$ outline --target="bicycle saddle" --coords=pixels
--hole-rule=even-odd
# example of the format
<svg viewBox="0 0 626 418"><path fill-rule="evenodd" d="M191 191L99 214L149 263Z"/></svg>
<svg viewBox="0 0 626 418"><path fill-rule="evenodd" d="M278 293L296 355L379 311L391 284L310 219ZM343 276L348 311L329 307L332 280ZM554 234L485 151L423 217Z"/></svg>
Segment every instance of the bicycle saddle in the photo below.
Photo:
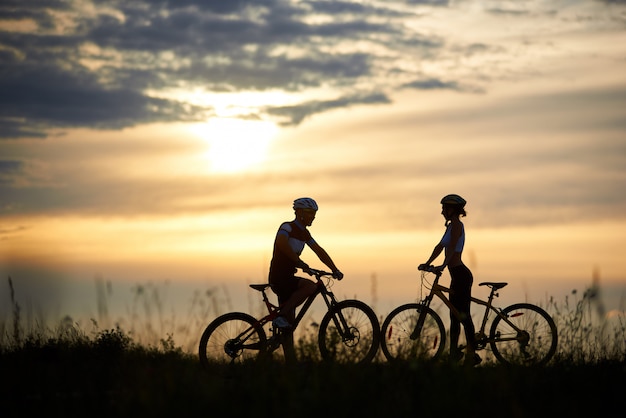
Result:
<svg viewBox="0 0 626 418"><path fill-rule="evenodd" d="M504 287L509 283L503 282L483 282L478 285L483 286L485 285L492 288L496 290Z"/></svg>
<svg viewBox="0 0 626 418"><path fill-rule="evenodd" d="M270 284L250 284L250 287L256 290L261 291L265 290L266 288L270 287Z"/></svg>

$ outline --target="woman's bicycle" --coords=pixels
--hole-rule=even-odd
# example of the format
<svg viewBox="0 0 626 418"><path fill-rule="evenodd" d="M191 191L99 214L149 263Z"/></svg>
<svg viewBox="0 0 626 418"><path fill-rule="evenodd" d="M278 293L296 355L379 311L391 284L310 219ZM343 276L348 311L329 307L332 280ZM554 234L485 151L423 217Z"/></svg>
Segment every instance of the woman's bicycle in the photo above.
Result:
<svg viewBox="0 0 626 418"><path fill-rule="evenodd" d="M557 329L554 321L546 311L537 306L526 303L517 303L503 309L492 306L493 299L498 296L498 290L506 286L506 282L482 282L479 286L488 286L491 290L487 302L473 297L471 302L485 306L485 312L479 329L476 334L476 350L481 350L489 346L496 359L505 364L529 366L542 365L548 362L554 355L557 347ZM388 361L409 360L436 360L441 357L445 347L446 335L442 319L430 306L435 295L440 299L458 319L459 313L452 305L444 293L449 293L450 289L438 284L442 272L429 266L421 271L421 286L428 288L426 272L436 275L430 287L430 293L420 302L406 304L395 308L382 323L381 349ZM484 332L490 315L494 315L488 335Z"/></svg>
<svg viewBox="0 0 626 418"><path fill-rule="evenodd" d="M365 303L357 300L337 301L331 289L334 277L331 272L307 268L306 273L315 277L319 289L305 301L298 313L290 331L285 331L273 325L272 321L278 316L279 306L270 302L267 293L270 284L250 284L251 288L260 292L268 314L259 319L242 312L232 312L219 316L208 325L201 336L199 347L199 357L203 366L208 367L212 364L234 363L259 358L265 358L281 346L283 333L294 331L318 295L322 296L328 310L319 324L318 345L322 360L343 363L364 363L372 361L376 354L380 343L380 324L374 311Z"/></svg>

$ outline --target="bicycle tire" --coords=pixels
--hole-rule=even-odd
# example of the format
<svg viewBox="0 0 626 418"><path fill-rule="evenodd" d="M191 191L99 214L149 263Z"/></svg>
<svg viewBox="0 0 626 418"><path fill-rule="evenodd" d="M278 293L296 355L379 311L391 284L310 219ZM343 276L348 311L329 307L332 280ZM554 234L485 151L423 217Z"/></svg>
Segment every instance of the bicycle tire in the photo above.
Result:
<svg viewBox="0 0 626 418"><path fill-rule="evenodd" d="M243 362L254 359L266 350L267 337L265 331L255 318L248 314L240 312L233 312L219 316L208 325L202 334L199 345L199 358L203 367L208 368L212 364L219 364ZM244 341L237 340L245 331L247 334Z"/></svg>
<svg viewBox="0 0 626 418"><path fill-rule="evenodd" d="M321 356L324 361L349 364L360 364L372 362L377 352L380 342L380 325L375 313L366 303L356 300L345 300L336 304L322 319L319 330L318 343ZM337 328L338 314L345 320L350 330L351 338L343 339Z"/></svg>
<svg viewBox="0 0 626 418"><path fill-rule="evenodd" d="M524 303L520 303L509 306L500 312L522 330L519 334L500 316L495 317L490 330L490 345L495 357L504 364L526 366L538 366L546 364L555 354L558 341L557 329L554 320L546 311L535 305Z"/></svg>
<svg viewBox="0 0 626 418"><path fill-rule="evenodd" d="M381 331L381 350L389 362L408 361L435 361L441 357L445 348L446 336L445 328L442 320L433 310L418 303L409 303L395 308L384 320ZM412 340L411 335L415 329L420 313L425 309L426 315L423 326L418 338Z"/></svg>

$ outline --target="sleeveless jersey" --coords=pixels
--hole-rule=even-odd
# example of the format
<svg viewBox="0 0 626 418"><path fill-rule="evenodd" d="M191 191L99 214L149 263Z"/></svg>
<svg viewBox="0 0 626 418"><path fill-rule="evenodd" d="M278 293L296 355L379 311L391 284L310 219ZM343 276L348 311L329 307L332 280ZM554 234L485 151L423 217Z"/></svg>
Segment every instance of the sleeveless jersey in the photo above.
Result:
<svg viewBox="0 0 626 418"><path fill-rule="evenodd" d="M462 232L456 244L455 252L459 253L463 251L465 240L464 224L460 224L462 225ZM450 244L451 240L451 224L449 224L446 229L446 231L440 242L440 244L446 247Z"/></svg>
<svg viewBox="0 0 626 418"><path fill-rule="evenodd" d="M305 245L313 245L315 241L308 230L296 220L289 222L285 222L280 225L277 234L284 234L288 236L289 245L296 254L301 255ZM269 277L291 277L296 273L297 269L296 264L286 255L274 247L272 260L270 266Z"/></svg>

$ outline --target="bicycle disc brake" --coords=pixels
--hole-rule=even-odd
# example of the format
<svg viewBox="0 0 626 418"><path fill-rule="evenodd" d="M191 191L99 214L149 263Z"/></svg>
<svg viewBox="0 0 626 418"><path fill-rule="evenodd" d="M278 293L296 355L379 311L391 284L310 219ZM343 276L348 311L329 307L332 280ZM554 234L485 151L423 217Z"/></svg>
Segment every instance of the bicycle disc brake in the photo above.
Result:
<svg viewBox="0 0 626 418"><path fill-rule="evenodd" d="M349 327L349 329L345 336L343 337L343 341L347 346L352 347L357 346L360 340L360 333L358 329L354 327Z"/></svg>

